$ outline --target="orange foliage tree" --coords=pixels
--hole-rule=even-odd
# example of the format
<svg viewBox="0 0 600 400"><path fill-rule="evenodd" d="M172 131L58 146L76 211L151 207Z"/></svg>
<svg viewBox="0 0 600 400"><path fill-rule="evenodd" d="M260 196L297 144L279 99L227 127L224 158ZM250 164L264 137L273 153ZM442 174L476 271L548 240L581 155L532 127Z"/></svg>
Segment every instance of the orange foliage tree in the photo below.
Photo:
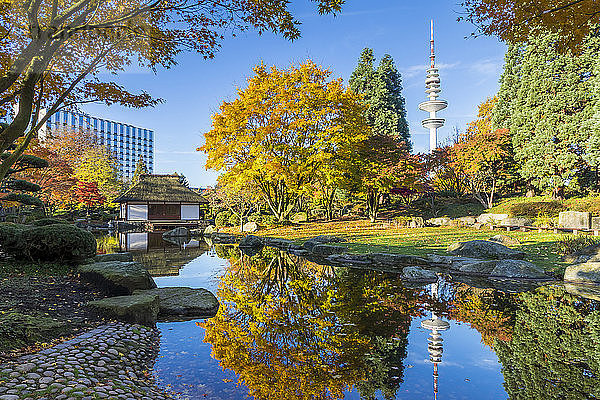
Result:
<svg viewBox="0 0 600 400"><path fill-rule="evenodd" d="M600 22L600 3L594 0L465 0L461 3L467 13L458 19L463 19L471 22L478 27L480 33L499 36L502 40L514 43L527 42L530 35L537 34L541 31L560 33L559 43L563 49L577 49L593 28L593 24Z"/></svg>
<svg viewBox="0 0 600 400"><path fill-rule="evenodd" d="M205 57L213 57L226 33L254 28L260 32L273 31L293 40L299 36L299 23L289 10L289 2L280 0L251 1L241 0L152 0L105 1L85 0L66 1L62 0L11 0L0 2L0 110L3 115L10 112L15 104L19 104L18 112L6 128L0 134L0 152L9 154L0 164L0 181L4 178L10 167L26 149L34 135L52 114L63 108L91 102L110 104L116 103L130 107L144 107L156 105L158 101L145 92L135 93L114 81L100 79L125 70L133 63L153 71L160 67L168 68L176 63L176 56L183 51L194 51ZM341 11L342 0L313 0L321 14ZM10 150L18 138L25 138L15 149ZM40 113L44 107L48 113Z"/></svg>
<svg viewBox="0 0 600 400"><path fill-rule="evenodd" d="M466 175L469 188L474 198L487 208L491 208L497 192L511 182L516 173L511 138L507 129L492 130L491 123L492 110L496 101L495 97L489 98L480 105L477 119L468 125L466 133L460 136L458 142L452 147L452 157L454 166Z"/></svg>

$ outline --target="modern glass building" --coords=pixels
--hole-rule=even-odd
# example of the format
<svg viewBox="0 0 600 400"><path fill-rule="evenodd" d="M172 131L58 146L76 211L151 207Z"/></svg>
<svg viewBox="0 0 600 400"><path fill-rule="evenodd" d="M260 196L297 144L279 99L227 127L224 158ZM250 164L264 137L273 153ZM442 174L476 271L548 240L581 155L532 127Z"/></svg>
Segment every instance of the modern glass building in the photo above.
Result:
<svg viewBox="0 0 600 400"><path fill-rule="evenodd" d="M124 179L132 179L136 165L141 157L146 165L148 173L152 174L154 170L153 166L154 154L154 131L120 122L99 118L86 114L67 111L59 111L50 117L47 121L45 130L39 130L42 135L66 129L91 131L97 137L100 144L105 145L108 151L115 155L119 163L119 169Z"/></svg>

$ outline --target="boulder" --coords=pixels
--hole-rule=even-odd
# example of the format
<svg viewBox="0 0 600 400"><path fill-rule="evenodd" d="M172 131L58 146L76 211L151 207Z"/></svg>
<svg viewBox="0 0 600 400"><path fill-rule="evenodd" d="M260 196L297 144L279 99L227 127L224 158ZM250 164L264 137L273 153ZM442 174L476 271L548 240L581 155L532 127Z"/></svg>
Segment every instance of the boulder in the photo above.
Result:
<svg viewBox="0 0 600 400"><path fill-rule="evenodd" d="M299 212L292 215L292 217L290 219L291 222L296 223L300 223L307 222L308 220L308 216L306 212Z"/></svg>
<svg viewBox="0 0 600 400"><path fill-rule="evenodd" d="M133 257L132 253L126 252L121 253L117 253L99 254L89 260L89 262L103 262L116 261L129 262L133 261Z"/></svg>
<svg viewBox="0 0 600 400"><path fill-rule="evenodd" d="M496 261L496 265L490 273L490 276L495 277L508 278L531 279L550 279L546 274L545 276L543 269L530 262L522 260L509 260L505 259Z"/></svg>
<svg viewBox="0 0 600 400"><path fill-rule="evenodd" d="M426 221L428 225L435 226L449 226L451 223L452 219L444 216L444 217L431 218Z"/></svg>
<svg viewBox="0 0 600 400"><path fill-rule="evenodd" d="M189 237L190 235L190 231L185 227L177 227L177 228L167 231L162 234L163 238L174 237Z"/></svg>
<svg viewBox="0 0 600 400"><path fill-rule="evenodd" d="M500 222L500 226L532 226L534 221L528 218L522 217L512 217L504 219Z"/></svg>
<svg viewBox="0 0 600 400"><path fill-rule="evenodd" d="M294 244L291 240L279 238L263 237L263 241L266 246L274 247L279 249L286 250L290 249L293 244ZM300 246L297 247L300 248Z"/></svg>
<svg viewBox="0 0 600 400"><path fill-rule="evenodd" d="M106 317L132 323L151 325L156 322L159 311L159 296L155 294L147 294L139 294L106 298L101 300L89 302L88 306L96 309Z"/></svg>
<svg viewBox="0 0 600 400"><path fill-rule="evenodd" d="M484 259L523 259L525 256L525 252L509 248L499 243L482 240L472 240L474 241L458 242L450 245L447 250L451 255Z"/></svg>
<svg viewBox="0 0 600 400"><path fill-rule="evenodd" d="M311 250L312 253L320 257L325 257L336 254L341 254L347 252L347 247L343 246L324 244L318 244L313 246Z"/></svg>
<svg viewBox="0 0 600 400"><path fill-rule="evenodd" d="M564 281L568 282L577 283L600 283L600 262L588 262L584 263L569 265L565 270L564 277Z"/></svg>
<svg viewBox="0 0 600 400"><path fill-rule="evenodd" d="M412 228L423 228L425 225L424 219L421 217L412 217L409 223L409 227Z"/></svg>
<svg viewBox="0 0 600 400"><path fill-rule="evenodd" d="M488 240L494 242L499 243L506 246L520 246L521 244L519 240L510 236L498 234L500 235L497 235L493 236Z"/></svg>
<svg viewBox="0 0 600 400"><path fill-rule="evenodd" d="M418 266L410 266L402 268L402 279L411 282L423 282L432 283L437 282L437 275L432 271L422 268Z"/></svg>
<svg viewBox="0 0 600 400"><path fill-rule="evenodd" d="M559 219L558 226L559 228L580 229L590 229L591 225L591 214L588 212L564 211L559 213Z"/></svg>
<svg viewBox="0 0 600 400"><path fill-rule="evenodd" d="M480 223L485 224L496 225L498 224L505 219L509 217L509 216L510 215L506 214L485 213L480 215L477 218L477 222Z"/></svg>
<svg viewBox="0 0 600 400"><path fill-rule="evenodd" d="M215 316L219 308L219 303L216 297L210 291L200 288L195 289L187 287L166 287L140 291L136 291L133 295L157 296L159 299L159 306L158 317L162 320L203 318Z"/></svg>
<svg viewBox="0 0 600 400"><path fill-rule="evenodd" d="M314 246L319 244L338 243L345 242L346 240L340 236L330 235L320 235L309 239L302 245L305 250L311 251Z"/></svg>
<svg viewBox="0 0 600 400"><path fill-rule="evenodd" d="M259 237L252 235L247 235L241 239L239 243L239 247L259 248L259 249L263 247L264 245L263 240Z"/></svg>
<svg viewBox="0 0 600 400"><path fill-rule="evenodd" d="M564 286L567 292L571 294L589 299L596 301L600 301L600 286L594 285L583 285L568 283L564 283Z"/></svg>
<svg viewBox="0 0 600 400"><path fill-rule="evenodd" d="M234 244L238 243L238 238L235 236L230 234L222 233L215 233L211 236L213 243L222 244Z"/></svg>
<svg viewBox="0 0 600 400"><path fill-rule="evenodd" d="M470 216L466 216L464 217L460 217L452 220L450 224L452 226L462 227L465 226L471 226L477 223L477 219L474 217Z"/></svg>
<svg viewBox="0 0 600 400"><path fill-rule="evenodd" d="M79 265L78 271L82 279L94 284L104 291L113 296L126 295L130 294L137 290L151 289L157 287L149 273L142 264L135 262L107 261L105 262L97 262L89 264Z"/></svg>
<svg viewBox="0 0 600 400"><path fill-rule="evenodd" d="M251 232L256 232L258 229L259 228L257 223L255 222L248 222L243 225L243 231L246 232L253 233Z"/></svg>
<svg viewBox="0 0 600 400"><path fill-rule="evenodd" d="M408 266L428 266L429 264L428 260L424 258L416 256L396 254L380 253L372 253L368 254L334 254L325 258L328 264L337 266L360 267L382 267L396 270Z"/></svg>
<svg viewBox="0 0 600 400"><path fill-rule="evenodd" d="M210 225L206 227L203 232L203 235L209 237L213 234L218 232L218 228L214 225Z"/></svg>
<svg viewBox="0 0 600 400"><path fill-rule="evenodd" d="M600 243L598 244L593 244L585 247L575 252L562 257L562 261L572 263L598 262L600 262Z"/></svg>
<svg viewBox="0 0 600 400"><path fill-rule="evenodd" d="M472 260L474 261L456 262L452 264L451 269L458 272L467 274L482 275L489 275L496 265L496 261L490 260Z"/></svg>

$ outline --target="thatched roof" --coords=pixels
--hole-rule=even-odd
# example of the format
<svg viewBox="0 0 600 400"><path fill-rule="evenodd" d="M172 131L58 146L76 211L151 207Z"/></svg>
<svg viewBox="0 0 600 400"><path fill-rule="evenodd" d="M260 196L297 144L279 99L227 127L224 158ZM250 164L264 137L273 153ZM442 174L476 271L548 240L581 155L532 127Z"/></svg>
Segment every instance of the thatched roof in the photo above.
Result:
<svg viewBox="0 0 600 400"><path fill-rule="evenodd" d="M180 176L176 175L140 175L138 182L115 200L116 202L121 203L133 201L155 201L160 202L164 201L173 202L209 203L204 197L183 185L180 181Z"/></svg>

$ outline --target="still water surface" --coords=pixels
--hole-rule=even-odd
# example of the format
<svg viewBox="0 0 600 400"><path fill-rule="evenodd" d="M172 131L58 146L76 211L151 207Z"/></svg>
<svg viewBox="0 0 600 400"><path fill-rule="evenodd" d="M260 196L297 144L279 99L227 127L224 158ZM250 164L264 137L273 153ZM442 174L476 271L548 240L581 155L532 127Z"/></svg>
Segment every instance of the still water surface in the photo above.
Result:
<svg viewBox="0 0 600 400"><path fill-rule="evenodd" d="M217 316L209 319L158 324L162 337L160 353L154 370L160 385L186 399L407 399L536 399L552 398L587 399L600 397L600 311L597 302L568 292L564 287L554 285L521 292L477 288L443 279L436 285L406 287L397 275L382 272L320 266L268 247L254 256L243 255L236 247L211 247L202 242L171 244L146 234L146 245L140 237L120 240L153 274L159 287L184 286L208 288L220 299L221 307ZM434 331L423 328L421 322L433 317L449 323L448 329Z"/></svg>

